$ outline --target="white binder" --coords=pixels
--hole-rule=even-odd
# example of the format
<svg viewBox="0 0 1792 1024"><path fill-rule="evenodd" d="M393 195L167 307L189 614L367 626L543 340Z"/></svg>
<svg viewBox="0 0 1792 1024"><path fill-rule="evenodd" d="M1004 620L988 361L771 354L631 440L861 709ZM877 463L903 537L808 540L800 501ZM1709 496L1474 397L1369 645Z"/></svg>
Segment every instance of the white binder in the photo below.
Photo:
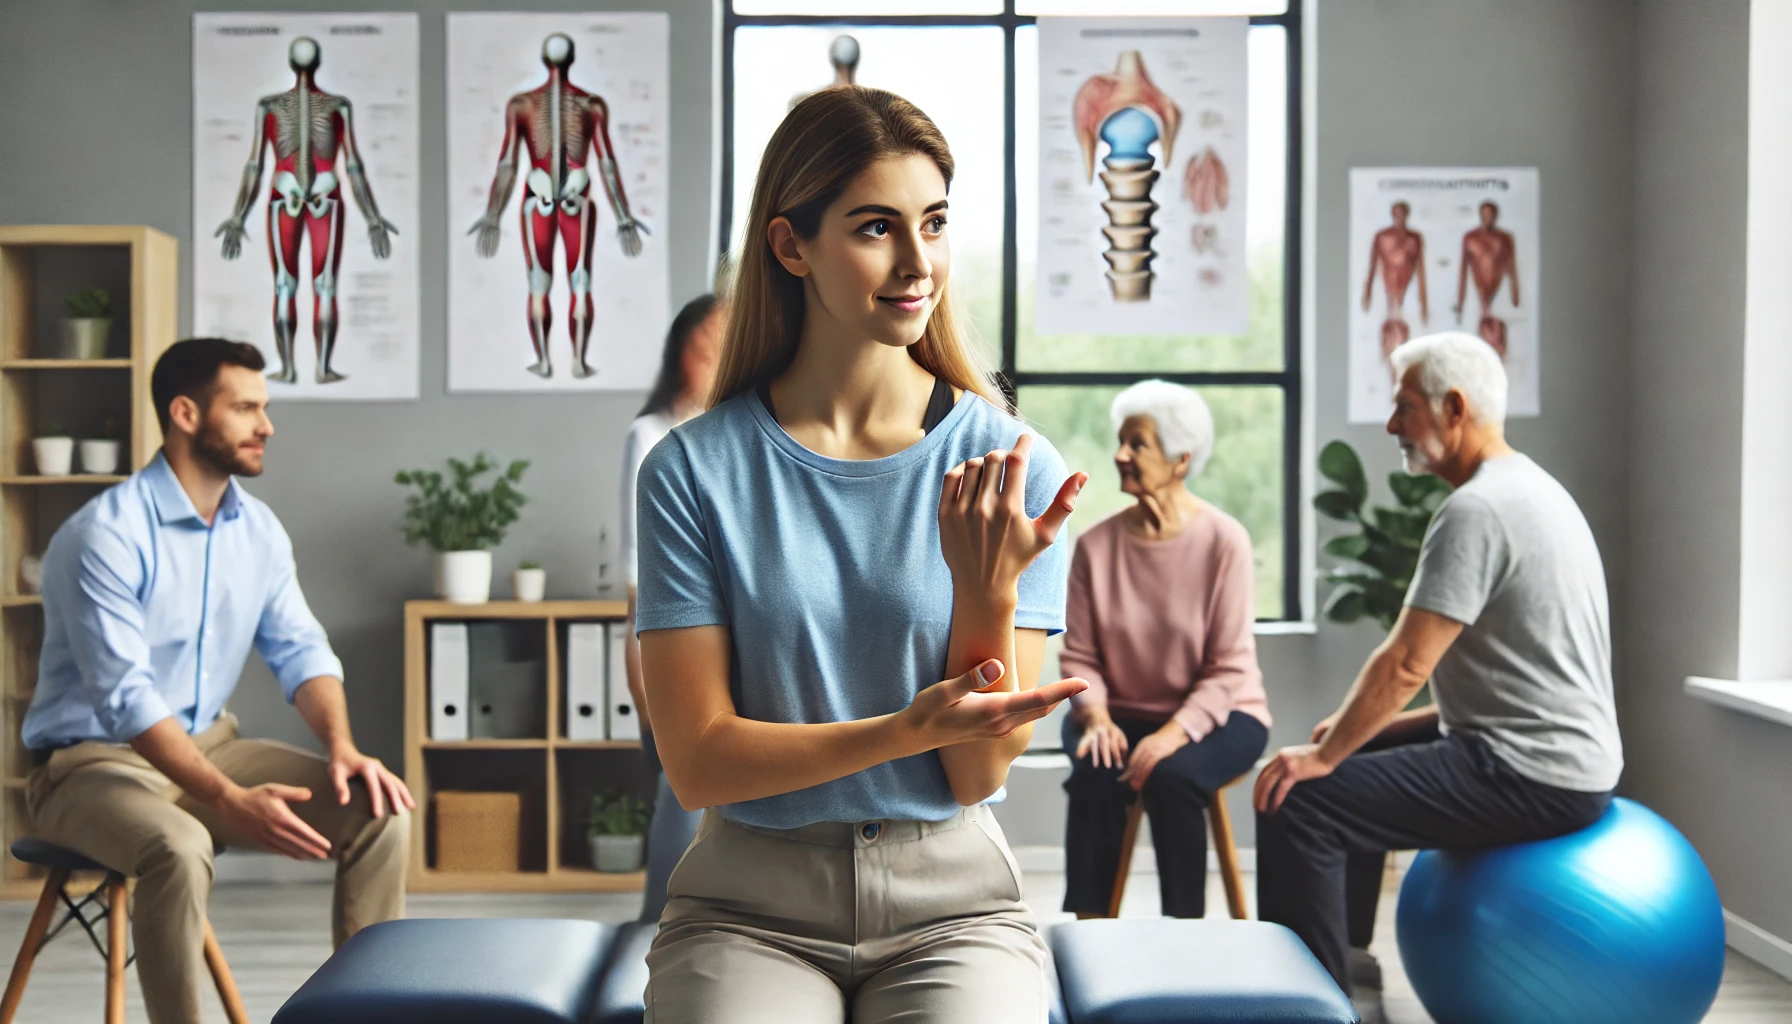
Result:
<svg viewBox="0 0 1792 1024"><path fill-rule="evenodd" d="M571 740L601 740L605 738L607 715L605 689L607 636L605 623L571 623L567 628L566 669L565 736Z"/></svg>
<svg viewBox="0 0 1792 1024"><path fill-rule="evenodd" d="M468 629L465 623L436 622L430 625L429 663L430 669L430 737L439 741L463 741L469 739L469 650Z"/></svg>
<svg viewBox="0 0 1792 1024"><path fill-rule="evenodd" d="M608 722L608 738L612 740L639 740L641 736L640 719L627 684L626 665L626 648L627 624L623 622L609 623Z"/></svg>

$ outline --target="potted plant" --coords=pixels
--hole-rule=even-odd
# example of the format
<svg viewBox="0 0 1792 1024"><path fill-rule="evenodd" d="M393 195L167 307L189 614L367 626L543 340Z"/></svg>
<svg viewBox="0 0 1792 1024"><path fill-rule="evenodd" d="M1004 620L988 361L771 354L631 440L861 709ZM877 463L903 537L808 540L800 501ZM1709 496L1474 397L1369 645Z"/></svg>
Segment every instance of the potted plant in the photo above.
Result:
<svg viewBox="0 0 1792 1024"><path fill-rule="evenodd" d="M113 312L110 294L105 290L94 286L71 293L65 300L66 317L62 321L61 345L57 357L65 359L102 359L106 357Z"/></svg>
<svg viewBox="0 0 1792 1024"><path fill-rule="evenodd" d="M639 870L643 862L645 835L651 818L646 800L631 794L600 794L593 795L588 823L588 835L593 866L601 872L630 872Z"/></svg>
<svg viewBox="0 0 1792 1024"><path fill-rule="evenodd" d="M530 462L516 459L504 467L482 452L470 461L448 458L448 474L433 470L400 470L394 478L399 485L416 488L407 498L402 527L408 544L426 544L435 554L435 584L438 597L458 603L479 604L489 600L492 573L491 549L499 544L527 500L517 487ZM502 468L488 487L480 478Z"/></svg>
<svg viewBox="0 0 1792 1024"><path fill-rule="evenodd" d="M534 561L523 561L512 574L513 592L515 599L522 602L538 602L543 600L545 593L546 574L540 564Z"/></svg>
<svg viewBox="0 0 1792 1024"><path fill-rule="evenodd" d="M53 421L46 424L44 431L33 438L32 445L35 465L38 475L59 477L71 475L75 439Z"/></svg>
<svg viewBox="0 0 1792 1024"><path fill-rule="evenodd" d="M99 437L80 440L79 449L81 471L86 474L105 475L116 473L119 465L120 445L117 435L115 421L107 419Z"/></svg>
<svg viewBox="0 0 1792 1024"><path fill-rule="evenodd" d="M1327 620L1346 624L1368 618L1390 631L1404 606L1404 599L1418 565L1419 551L1433 516L1452 489L1445 481L1431 474L1415 475L1395 470L1387 480L1399 507L1368 506L1368 483L1361 460L1350 444L1335 440L1324 447L1319 457L1319 474L1336 486L1314 496L1316 510L1331 519L1357 527L1354 532L1333 536L1321 549L1340 563L1322 571L1321 578L1334 586L1322 612ZM1421 690L1411 706L1429 703L1428 690Z"/></svg>

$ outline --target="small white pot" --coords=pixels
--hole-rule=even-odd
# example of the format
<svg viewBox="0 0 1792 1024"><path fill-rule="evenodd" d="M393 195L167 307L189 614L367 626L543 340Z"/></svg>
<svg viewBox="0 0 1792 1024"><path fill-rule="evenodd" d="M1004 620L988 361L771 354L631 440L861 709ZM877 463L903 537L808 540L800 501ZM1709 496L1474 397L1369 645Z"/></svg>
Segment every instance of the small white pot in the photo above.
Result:
<svg viewBox="0 0 1792 1024"><path fill-rule="evenodd" d="M489 600L492 575L491 551L438 552L435 557L435 583L437 596L450 602L464 604L483 604Z"/></svg>
<svg viewBox="0 0 1792 1024"><path fill-rule="evenodd" d="M79 446L81 472L86 474L99 475L115 474L119 465L120 443L114 440L98 439L100 440L81 440Z"/></svg>
<svg viewBox="0 0 1792 1024"><path fill-rule="evenodd" d="M75 443L72 437L42 437L34 439L32 443L35 462L38 474L44 476L68 476L71 472Z"/></svg>
<svg viewBox="0 0 1792 1024"><path fill-rule="evenodd" d="M546 574L544 568L516 569L512 574L513 594L516 600L522 602L539 602L543 600L545 592Z"/></svg>
<svg viewBox="0 0 1792 1024"><path fill-rule="evenodd" d="M597 871L623 873L640 870L643 860L645 837L640 835L623 836L619 835L589 835L593 865Z"/></svg>

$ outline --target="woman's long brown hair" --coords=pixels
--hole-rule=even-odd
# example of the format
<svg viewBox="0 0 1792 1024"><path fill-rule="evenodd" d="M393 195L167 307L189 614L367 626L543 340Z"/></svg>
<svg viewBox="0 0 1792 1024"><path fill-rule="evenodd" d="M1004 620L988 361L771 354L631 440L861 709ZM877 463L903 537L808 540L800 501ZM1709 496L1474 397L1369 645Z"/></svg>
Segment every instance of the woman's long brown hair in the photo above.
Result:
<svg viewBox="0 0 1792 1024"><path fill-rule="evenodd" d="M731 308L725 332L721 360L710 401L712 408L771 379L788 367L797 350L805 312L804 283L778 263L767 239L768 224L779 216L786 217L799 237L812 239L819 231L822 214L869 164L886 157L919 153L934 161L949 188L955 164L942 133L919 108L891 92L858 86L828 88L803 100L787 115L767 145L758 175L731 287ZM938 292L936 305L921 338L908 348L912 358L936 377L1006 410L1007 401L995 387L989 370L967 342L953 309L949 285Z"/></svg>

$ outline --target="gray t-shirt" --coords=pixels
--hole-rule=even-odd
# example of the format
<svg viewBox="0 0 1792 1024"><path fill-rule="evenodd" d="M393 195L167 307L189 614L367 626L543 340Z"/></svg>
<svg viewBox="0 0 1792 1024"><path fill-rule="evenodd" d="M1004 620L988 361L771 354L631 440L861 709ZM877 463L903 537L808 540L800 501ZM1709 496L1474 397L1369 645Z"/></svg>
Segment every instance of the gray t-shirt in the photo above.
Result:
<svg viewBox="0 0 1792 1024"><path fill-rule="evenodd" d="M1424 539L1419 564L1405 603L1462 622L1466 627L1435 668L1432 683L1443 730L1479 736L1516 772L1534 781L1575 791L1602 792L1615 788L1623 763L1613 697L1607 592L1600 553L1584 516L1565 488L1527 456L1515 455L1485 461L1474 476L1442 503Z"/></svg>

